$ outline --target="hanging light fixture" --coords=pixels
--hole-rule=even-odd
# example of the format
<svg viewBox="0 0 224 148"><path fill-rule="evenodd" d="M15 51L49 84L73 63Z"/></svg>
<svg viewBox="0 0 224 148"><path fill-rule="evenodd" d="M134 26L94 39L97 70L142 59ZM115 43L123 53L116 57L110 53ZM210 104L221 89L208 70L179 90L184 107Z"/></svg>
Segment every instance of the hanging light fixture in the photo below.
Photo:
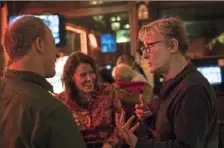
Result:
<svg viewBox="0 0 224 148"><path fill-rule="evenodd" d="M113 22L112 24L111 22L111 27L113 31L118 32L116 31L120 30L120 22Z"/></svg>

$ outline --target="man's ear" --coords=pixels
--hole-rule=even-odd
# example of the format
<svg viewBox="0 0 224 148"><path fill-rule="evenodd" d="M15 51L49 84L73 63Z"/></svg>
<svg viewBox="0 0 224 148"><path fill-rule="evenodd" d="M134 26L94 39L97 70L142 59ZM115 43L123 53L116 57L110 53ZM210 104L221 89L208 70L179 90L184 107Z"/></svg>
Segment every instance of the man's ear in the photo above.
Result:
<svg viewBox="0 0 224 148"><path fill-rule="evenodd" d="M169 49L170 53L173 53L177 51L179 46L179 45L178 41L174 38L173 37L170 41L170 45Z"/></svg>
<svg viewBox="0 0 224 148"><path fill-rule="evenodd" d="M42 53L44 53L44 45L43 40L39 37L37 37L36 41L35 39L35 43L37 51L37 52Z"/></svg>

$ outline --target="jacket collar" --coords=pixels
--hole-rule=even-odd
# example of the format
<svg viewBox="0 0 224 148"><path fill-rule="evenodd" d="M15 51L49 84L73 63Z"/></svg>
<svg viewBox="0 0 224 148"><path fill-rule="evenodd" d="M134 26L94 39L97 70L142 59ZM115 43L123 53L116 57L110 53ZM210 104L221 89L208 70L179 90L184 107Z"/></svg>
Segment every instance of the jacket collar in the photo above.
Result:
<svg viewBox="0 0 224 148"><path fill-rule="evenodd" d="M185 78L187 74L193 71L197 71L196 70L195 66L191 63L189 63L181 72L172 79L168 80L169 81L164 82L161 88L160 95L160 99L163 99L167 97L173 89L175 89L181 81Z"/></svg>
<svg viewBox="0 0 224 148"><path fill-rule="evenodd" d="M48 91L53 92L53 86L43 77L38 74L32 72L24 71L20 71L7 69L4 74L4 77L10 77L19 79L29 81L32 83L34 83L43 87L48 90Z"/></svg>

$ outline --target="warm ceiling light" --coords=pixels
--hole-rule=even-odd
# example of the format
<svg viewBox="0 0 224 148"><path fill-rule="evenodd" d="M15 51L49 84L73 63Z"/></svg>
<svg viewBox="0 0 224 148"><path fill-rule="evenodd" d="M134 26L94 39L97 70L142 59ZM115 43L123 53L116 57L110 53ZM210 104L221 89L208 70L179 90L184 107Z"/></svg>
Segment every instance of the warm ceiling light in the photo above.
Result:
<svg viewBox="0 0 224 148"><path fill-rule="evenodd" d="M116 32L117 31L120 29L120 23L118 22L113 22L111 25L112 30Z"/></svg>
<svg viewBox="0 0 224 148"><path fill-rule="evenodd" d="M128 25L127 23L124 27L124 28L129 29L130 27L129 23Z"/></svg>
<svg viewBox="0 0 224 148"><path fill-rule="evenodd" d="M119 16L118 15L116 20L119 21L121 20L121 17Z"/></svg>
<svg viewBox="0 0 224 148"><path fill-rule="evenodd" d="M93 5L97 5L97 1L91 1L92 6Z"/></svg>
<svg viewBox="0 0 224 148"><path fill-rule="evenodd" d="M112 22L116 21L116 18L115 17L111 17L110 19Z"/></svg>

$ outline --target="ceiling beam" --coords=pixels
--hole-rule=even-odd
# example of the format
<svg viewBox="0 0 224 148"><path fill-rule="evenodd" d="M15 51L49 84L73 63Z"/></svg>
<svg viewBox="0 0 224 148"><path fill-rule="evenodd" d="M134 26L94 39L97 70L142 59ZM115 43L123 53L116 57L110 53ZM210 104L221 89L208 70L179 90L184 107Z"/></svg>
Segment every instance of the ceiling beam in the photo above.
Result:
<svg viewBox="0 0 224 148"><path fill-rule="evenodd" d="M150 1L150 5L153 7L162 8L178 8L193 7L203 7L218 6L218 7L223 6L224 2L218 1L217 2L211 1Z"/></svg>
<svg viewBox="0 0 224 148"><path fill-rule="evenodd" d="M106 14L115 13L128 12L128 6L127 4L125 5L121 5L113 6L113 10L111 7L112 6L101 7L85 8L75 9L66 11L62 11L59 13L63 15L67 18L71 18L87 16L104 15Z"/></svg>
<svg viewBox="0 0 224 148"><path fill-rule="evenodd" d="M14 1L13 2L9 2L9 15L28 14L35 14L54 13L58 13L63 15L68 18L70 18L86 16L102 15L112 13L128 12L128 3L126 2L118 2L104 3L101 5L90 5L89 3L73 2L59 2L61 1L55 2L23 2L19 3Z"/></svg>

